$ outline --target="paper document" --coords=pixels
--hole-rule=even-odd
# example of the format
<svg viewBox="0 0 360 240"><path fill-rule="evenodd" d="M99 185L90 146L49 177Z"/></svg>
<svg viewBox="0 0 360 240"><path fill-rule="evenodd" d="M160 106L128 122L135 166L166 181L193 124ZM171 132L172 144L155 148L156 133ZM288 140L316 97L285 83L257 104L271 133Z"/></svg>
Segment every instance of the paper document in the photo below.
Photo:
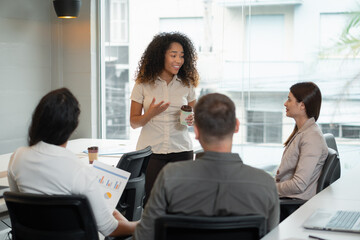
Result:
<svg viewBox="0 0 360 240"><path fill-rule="evenodd" d="M100 186L102 196L103 196L107 203L110 209L115 209L118 202L124 190L131 173L111 166L100 162L101 161L94 161L93 166L96 171L97 175L97 180Z"/></svg>

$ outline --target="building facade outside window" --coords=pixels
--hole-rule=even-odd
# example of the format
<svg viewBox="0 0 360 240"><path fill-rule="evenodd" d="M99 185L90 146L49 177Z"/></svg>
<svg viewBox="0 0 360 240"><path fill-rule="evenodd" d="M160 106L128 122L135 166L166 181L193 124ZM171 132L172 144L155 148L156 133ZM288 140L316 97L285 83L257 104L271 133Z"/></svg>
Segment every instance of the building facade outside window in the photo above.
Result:
<svg viewBox="0 0 360 240"><path fill-rule="evenodd" d="M130 105L129 95L134 84L134 74L143 51L154 35L160 32L180 31L188 35L193 41L198 51L198 68L200 75L200 85L197 89L197 97L214 91L224 93L233 99L237 107L237 114L241 123L240 133L234 136L234 149L239 152L246 162L259 167L280 162L284 142L294 127L294 120L286 117L283 105L291 85L301 81L313 81L321 88L323 96L323 104L318 122L324 133L330 132L335 135L342 160L348 161L345 165L348 169L358 162L360 151L360 93L359 74L360 56L347 54L337 49L350 19L360 10L356 0L343 1L331 0L253 1L231 0L139 0L135 1L123 0L104 0L102 4L101 14L102 24L102 80L102 137L137 140L139 130L131 130L129 121ZM350 29L353 36L359 36L359 30Z"/></svg>
<svg viewBox="0 0 360 240"><path fill-rule="evenodd" d="M129 27L128 16L129 11L127 0L107 0L101 1L102 13L102 41L101 50L102 54L101 65L101 72L102 100L101 105L102 111L102 137L112 139L124 139L129 138L128 114L128 110L129 101L128 97L129 75L129 44L128 25Z"/></svg>

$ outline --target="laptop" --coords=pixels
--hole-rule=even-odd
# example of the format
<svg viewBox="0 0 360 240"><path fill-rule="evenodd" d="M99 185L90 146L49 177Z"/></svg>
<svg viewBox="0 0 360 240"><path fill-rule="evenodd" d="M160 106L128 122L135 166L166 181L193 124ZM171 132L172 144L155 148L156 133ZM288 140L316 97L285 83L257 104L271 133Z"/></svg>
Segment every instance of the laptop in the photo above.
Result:
<svg viewBox="0 0 360 240"><path fill-rule="evenodd" d="M345 232L360 233L360 211L349 211L339 210L321 209L317 209L305 222L303 225L304 228L309 229L337 231Z"/></svg>

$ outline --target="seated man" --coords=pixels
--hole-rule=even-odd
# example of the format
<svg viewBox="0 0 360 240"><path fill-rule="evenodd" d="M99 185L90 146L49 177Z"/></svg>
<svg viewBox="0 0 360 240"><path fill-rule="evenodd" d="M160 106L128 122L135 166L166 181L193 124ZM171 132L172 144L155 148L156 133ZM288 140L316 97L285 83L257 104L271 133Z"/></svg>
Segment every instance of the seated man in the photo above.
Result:
<svg viewBox="0 0 360 240"><path fill-rule="evenodd" d="M194 110L195 120L194 130L196 139L198 139L205 152L198 155L195 161L187 161L168 164L161 172L156 181L145 209L141 221L134 231L136 240L154 239L154 222L156 218L165 214L174 214L204 216L216 216L262 214L267 220L268 231L272 229L279 223L279 201L276 186L271 176L262 170L251 167L244 164L238 154L231 153L233 134L239 131L239 121L235 115L235 105L227 96L215 93L203 96L196 105Z"/></svg>

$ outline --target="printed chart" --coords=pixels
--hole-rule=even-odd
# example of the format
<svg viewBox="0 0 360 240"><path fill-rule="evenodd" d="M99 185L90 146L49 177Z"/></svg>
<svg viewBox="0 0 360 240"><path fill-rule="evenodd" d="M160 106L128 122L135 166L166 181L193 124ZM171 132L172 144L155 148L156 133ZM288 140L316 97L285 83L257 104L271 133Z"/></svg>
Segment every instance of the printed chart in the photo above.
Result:
<svg viewBox="0 0 360 240"><path fill-rule="evenodd" d="M130 176L130 173L120 169L111 166L100 162L101 161L94 161L93 166L97 173L97 181L101 187L102 195L108 204L111 210L115 208L123 192L127 182Z"/></svg>

